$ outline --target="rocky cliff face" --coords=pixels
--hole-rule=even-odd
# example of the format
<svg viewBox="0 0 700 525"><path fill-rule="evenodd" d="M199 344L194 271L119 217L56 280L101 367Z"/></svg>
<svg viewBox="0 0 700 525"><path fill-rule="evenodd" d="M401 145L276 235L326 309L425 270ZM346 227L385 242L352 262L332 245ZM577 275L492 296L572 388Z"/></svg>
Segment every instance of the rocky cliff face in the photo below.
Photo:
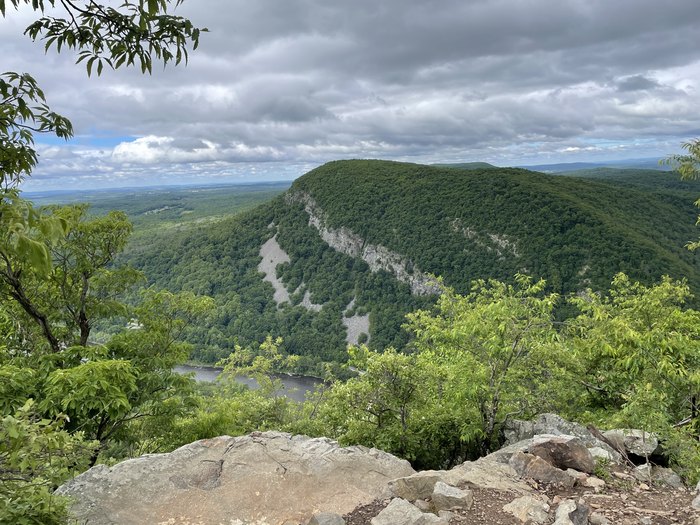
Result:
<svg viewBox="0 0 700 525"><path fill-rule="evenodd" d="M306 192L289 192L287 197L290 202L301 202L309 216L309 225L314 227L325 242L334 249L351 257L359 257L366 262L373 272L384 270L394 275L397 279L410 285L412 293L419 295L427 295L440 293L434 279L420 271L412 262L405 257L381 245L368 243L360 236L347 228L343 227L337 229L329 227L324 212L312 196Z"/></svg>

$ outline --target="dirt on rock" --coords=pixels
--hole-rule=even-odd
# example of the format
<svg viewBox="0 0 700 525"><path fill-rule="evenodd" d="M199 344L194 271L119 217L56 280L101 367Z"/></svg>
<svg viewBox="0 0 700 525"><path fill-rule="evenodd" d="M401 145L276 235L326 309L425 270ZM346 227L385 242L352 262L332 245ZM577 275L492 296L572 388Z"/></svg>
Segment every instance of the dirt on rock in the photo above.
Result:
<svg viewBox="0 0 700 525"><path fill-rule="evenodd" d="M652 486L638 481L625 469L619 468L615 476L608 477L604 488L598 492L588 487L577 486L567 489L544 485L531 480L526 480L532 489L534 495L539 495L550 504L549 523L553 523L556 509L559 503L565 500L573 500L579 504L588 506L591 512L606 518L611 525L695 525L700 522L700 512L692 510L691 502L697 494L692 489ZM502 508L520 495L510 491L479 488L465 484L459 488L472 489L474 497L474 503L470 509L455 509L449 524L458 525L523 525L519 519ZM370 525L372 518L388 505L390 499L381 499L356 508L345 516L347 525Z"/></svg>

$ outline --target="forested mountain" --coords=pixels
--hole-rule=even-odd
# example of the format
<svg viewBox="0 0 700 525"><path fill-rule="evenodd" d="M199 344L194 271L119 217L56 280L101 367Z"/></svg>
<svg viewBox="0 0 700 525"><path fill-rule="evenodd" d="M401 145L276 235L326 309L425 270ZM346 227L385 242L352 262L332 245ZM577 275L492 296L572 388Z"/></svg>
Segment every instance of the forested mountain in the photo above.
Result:
<svg viewBox="0 0 700 525"><path fill-rule="evenodd" d="M347 319L369 314L369 344L378 348L406 344L407 336L401 329L406 312L429 305L434 299L429 273L440 276L460 293L469 289L471 280L491 278L510 280L519 272L546 279L550 290L566 295L587 288L606 290L615 272L625 272L633 279L651 283L665 274L688 280L694 293L700 292L700 259L683 244L696 237L693 199L700 191L698 184L676 182L668 173L656 172L629 177L630 173L582 173L590 178L556 176L512 168L439 167L384 161L358 160L331 162L300 177L284 195L236 217L160 237L129 250L126 259L144 272L153 283L171 290L189 290L213 296L219 305L211 324L199 326L191 335L199 349L195 358L210 361L227 354L236 342L244 344L260 341L268 334L283 337L286 351L302 356L299 369L313 371L320 361L342 361L345 357ZM262 245L287 254L278 259L277 274L290 298L278 305L273 298L273 286L259 272Z"/></svg>

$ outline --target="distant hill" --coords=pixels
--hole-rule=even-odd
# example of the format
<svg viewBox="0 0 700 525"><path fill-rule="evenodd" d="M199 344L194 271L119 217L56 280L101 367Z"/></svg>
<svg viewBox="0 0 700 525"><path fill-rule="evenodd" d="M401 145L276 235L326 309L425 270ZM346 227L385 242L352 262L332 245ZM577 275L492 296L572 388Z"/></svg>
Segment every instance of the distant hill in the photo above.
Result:
<svg viewBox="0 0 700 525"><path fill-rule="evenodd" d="M127 258L146 272L152 282L170 289L186 289L215 296L220 306L211 325L198 327L191 336L198 344L197 358L209 361L228 354L235 342L247 344L271 334L285 338L285 350L303 356L301 366L312 372L320 361L343 360L350 326L360 326L367 315L370 346L405 345L408 337L400 328L406 312L432 304L434 288L428 274L438 275L461 292L468 291L471 280L491 278L510 280L518 272L547 279L550 290L566 295L588 287L604 291L615 272L623 271L643 282L655 281L664 274L687 279L695 292L700 291L700 258L683 246L698 235L694 227L696 211L687 195L700 193L700 186L663 190L664 175L656 180L644 172L628 180L629 173L595 172L603 177L555 176L514 168L461 169L383 161L359 160L330 162L297 179L285 194L238 216L139 245ZM284 293L275 293L274 280ZM269 274L263 281L262 267Z"/></svg>
<svg viewBox="0 0 700 525"><path fill-rule="evenodd" d="M658 163L660 158L646 158L642 159L633 159L593 162L554 163L550 164L528 165L518 166L526 169L548 173L552 173L571 172L577 170L587 170L601 168L644 169L662 171L670 171L669 167Z"/></svg>
<svg viewBox="0 0 700 525"><path fill-rule="evenodd" d="M452 168L465 169L490 169L492 168L496 170L497 166L484 162L472 162L468 163L458 163L434 164L431 166L440 167Z"/></svg>

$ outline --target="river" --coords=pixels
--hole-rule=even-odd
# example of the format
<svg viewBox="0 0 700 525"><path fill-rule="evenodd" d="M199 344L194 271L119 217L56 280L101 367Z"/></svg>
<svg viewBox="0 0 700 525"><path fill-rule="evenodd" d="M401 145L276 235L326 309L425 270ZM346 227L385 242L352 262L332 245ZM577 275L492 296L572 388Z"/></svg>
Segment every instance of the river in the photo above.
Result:
<svg viewBox="0 0 700 525"><path fill-rule="evenodd" d="M307 394L314 391L313 390L323 382L317 378L305 376L295 376L280 374L275 376L282 381L283 388L281 394L296 401L304 401ZM196 380L202 382L213 382L220 374L222 369L217 367L201 366L179 365L173 369L180 374L193 373ZM236 381L247 386L252 389L257 389L259 386L256 380L252 378L244 376L236 376Z"/></svg>

